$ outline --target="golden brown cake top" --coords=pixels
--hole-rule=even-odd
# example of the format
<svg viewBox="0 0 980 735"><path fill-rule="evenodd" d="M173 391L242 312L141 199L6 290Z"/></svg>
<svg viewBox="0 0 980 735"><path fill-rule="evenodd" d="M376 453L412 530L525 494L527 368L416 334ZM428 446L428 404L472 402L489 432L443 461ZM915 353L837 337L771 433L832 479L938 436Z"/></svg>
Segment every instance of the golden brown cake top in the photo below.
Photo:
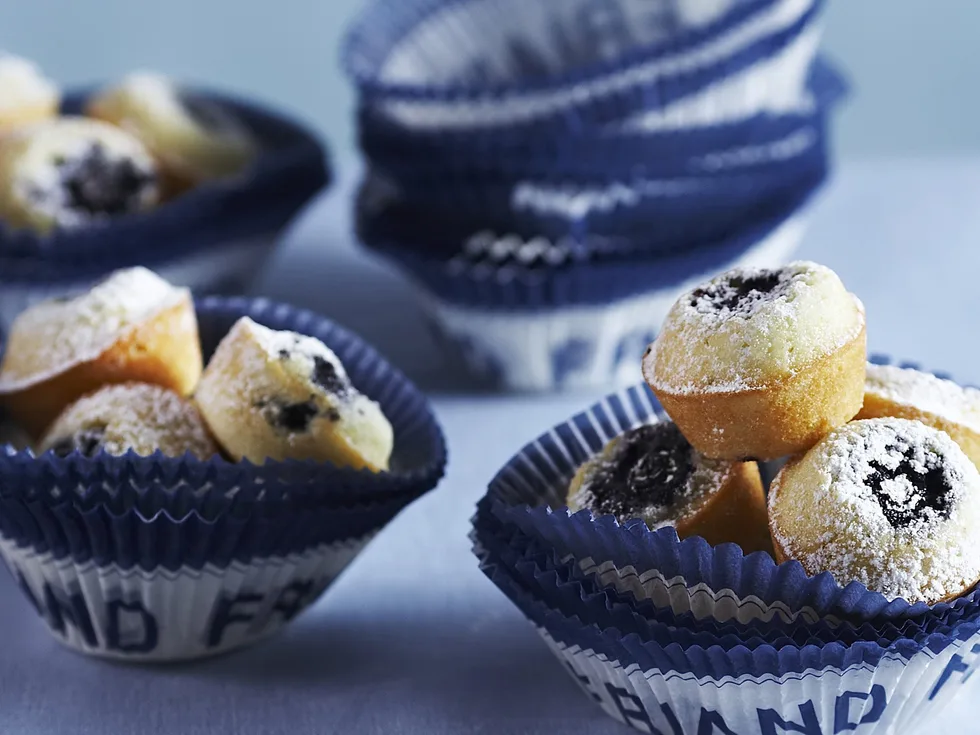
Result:
<svg viewBox="0 0 980 735"><path fill-rule="evenodd" d="M234 114L215 101L189 93L174 80L165 75L149 71L137 71L129 74L117 84L102 91L91 100L87 111L94 116L111 121L137 134L156 156L170 166L180 165L190 167L197 174L208 177L230 175L238 172L256 152L256 143L251 133Z"/></svg>
<svg viewBox="0 0 980 735"><path fill-rule="evenodd" d="M19 315L12 326L0 371L0 391L8 392L29 386L61 373L80 363L95 359L111 347L126 332L170 307L190 298L190 291L175 287L145 268L137 267L116 272L88 292L73 298L48 300L32 306Z"/></svg>
<svg viewBox="0 0 980 735"><path fill-rule="evenodd" d="M673 393L732 392L760 388L792 375L858 337L864 327L864 309L859 300L847 291L836 274L830 268L801 260L777 269L736 268L684 293L669 311L662 331L644 361L644 374L652 387Z"/></svg>
<svg viewBox="0 0 980 735"><path fill-rule="evenodd" d="M980 434L980 390L961 387L955 383L915 369L876 365L868 363L866 377L866 392L899 405L906 406L968 428Z"/></svg>
<svg viewBox="0 0 980 735"><path fill-rule="evenodd" d="M788 464L770 488L769 509L774 539L788 557L799 560L810 573L829 571L842 583L855 580L890 597L902 597L909 601L938 600L961 591L980 578L980 473L950 437L917 421L890 418L855 421L832 432L797 462Z"/></svg>

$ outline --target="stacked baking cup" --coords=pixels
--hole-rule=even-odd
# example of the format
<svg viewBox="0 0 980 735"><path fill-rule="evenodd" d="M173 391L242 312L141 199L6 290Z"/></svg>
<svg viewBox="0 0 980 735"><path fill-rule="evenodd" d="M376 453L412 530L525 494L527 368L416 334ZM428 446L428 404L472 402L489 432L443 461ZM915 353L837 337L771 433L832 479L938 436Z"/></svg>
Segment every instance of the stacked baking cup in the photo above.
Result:
<svg viewBox="0 0 980 735"><path fill-rule="evenodd" d="M368 543L403 508L438 484L447 461L443 436L423 395L361 339L313 313L258 299L208 297L195 304L203 354L207 358L243 316L273 330L286 330L318 339L335 353L358 392L377 402L393 431L393 450L386 471L375 472L310 460L269 460L261 464L219 457L138 455L132 450L118 457L76 441L76 451L36 453L4 445L3 418L0 414L0 554L30 603L57 639L73 649L96 656L143 661L167 661L205 657L247 645L272 634L317 600Z"/></svg>
<svg viewBox="0 0 980 735"><path fill-rule="evenodd" d="M468 370L500 388L526 390L604 386L638 379L637 363L672 301L688 282L735 265L776 265L788 258L803 234L808 202L827 176L828 117L844 90L842 79L818 56L820 0L642 3L617 0L551 3L530 0L375 0L349 32L344 62L359 91L360 142L369 166L357 202L357 229L361 243L397 264L414 282L439 342Z"/></svg>
<svg viewBox="0 0 980 735"><path fill-rule="evenodd" d="M646 384L613 394L525 446L494 478L474 517L472 539L482 569L531 622L582 689L611 716L645 733L880 733L911 732L951 700L980 664L980 596L976 584L980 558L976 551L978 475L973 464L980 394L903 365L886 368L889 358L871 358L862 408L863 336L844 344L859 344L857 381L824 375L824 384L857 397L832 431L825 425L784 468L759 462L772 485L760 484L755 462L696 459L686 438L701 431L672 406L673 424ZM699 439L749 443L771 434L778 410L752 418L744 395L743 410L723 431L706 431ZM808 531L786 536L787 513L814 531L816 550L800 540ZM848 485L849 467L873 468L857 485ZM764 301L762 280L741 295ZM736 272L733 279L774 276L774 272ZM668 344L658 340L647 359L655 362ZM813 499L803 514L789 497ZM697 300L712 291L710 285L689 292ZM691 341L691 352L708 349L705 343ZM807 419L801 411L787 433ZM910 479L931 474L931 485ZM856 437L881 437L863 446ZM819 365L802 374L805 383Z"/></svg>

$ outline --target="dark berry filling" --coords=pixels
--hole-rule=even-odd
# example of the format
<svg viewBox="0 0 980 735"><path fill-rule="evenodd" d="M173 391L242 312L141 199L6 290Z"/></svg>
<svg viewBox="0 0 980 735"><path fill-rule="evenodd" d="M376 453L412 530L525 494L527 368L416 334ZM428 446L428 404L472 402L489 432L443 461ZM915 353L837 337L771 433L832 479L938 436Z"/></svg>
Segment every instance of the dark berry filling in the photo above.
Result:
<svg viewBox="0 0 980 735"><path fill-rule="evenodd" d="M694 291L691 298L691 306L700 307L707 306L716 311L728 310L737 312L750 311L755 304L767 298L774 298L784 291L788 281L783 278L779 271L762 271L749 276L734 275L724 281Z"/></svg>
<svg viewBox="0 0 980 735"><path fill-rule="evenodd" d="M300 402L286 402L279 400L271 400L256 402L255 407L261 411L266 421L274 428L290 433L303 433L308 431L313 420L320 413L312 397L308 400Z"/></svg>
<svg viewBox="0 0 980 735"><path fill-rule="evenodd" d="M284 404L280 406L276 415L277 425L282 428L292 433L302 433L307 431L312 421L318 413L318 409L312 401Z"/></svg>
<svg viewBox="0 0 980 735"><path fill-rule="evenodd" d="M347 394L350 388L349 381L338 373L337 369L330 361L319 355L314 355L312 359L314 364L310 377L312 383L322 389L326 393L341 397ZM291 358L293 353L287 349L282 349L277 353L280 359L287 360Z"/></svg>
<svg viewBox="0 0 980 735"><path fill-rule="evenodd" d="M331 394L342 395L346 392L349 386L348 382L342 377L338 373L335 367L332 363L321 356L313 356L314 366L311 377L311 381L326 392Z"/></svg>
<svg viewBox="0 0 980 735"><path fill-rule="evenodd" d="M926 509L931 509L940 518L949 519L952 508L952 490L939 458L929 455L934 462L923 470L912 463L912 447L901 449L890 445L886 451L902 453L903 458L895 468L890 468L877 461L869 462L872 472L865 481L879 504L885 517L893 528L906 528L921 518ZM884 481L906 478L914 488L905 498L896 493L887 491L883 486Z"/></svg>
<svg viewBox="0 0 980 735"><path fill-rule="evenodd" d="M51 450L56 456L64 458L76 451L84 457L94 457L101 448L106 429L104 426L93 426L60 439L51 446Z"/></svg>
<svg viewBox="0 0 980 735"><path fill-rule="evenodd" d="M650 506L670 507L685 493L689 479L693 471L693 449L673 423L664 422L634 429L622 436L612 453L598 464L588 480L588 488L593 497L593 508L600 513L625 517L642 508Z"/></svg>
<svg viewBox="0 0 980 735"><path fill-rule="evenodd" d="M92 216L124 214L138 209L147 188L156 181L152 172L139 168L132 159L117 157L110 157L102 144L94 143L84 155L75 158L58 160L54 163L59 170L61 186L64 192L66 208Z"/></svg>

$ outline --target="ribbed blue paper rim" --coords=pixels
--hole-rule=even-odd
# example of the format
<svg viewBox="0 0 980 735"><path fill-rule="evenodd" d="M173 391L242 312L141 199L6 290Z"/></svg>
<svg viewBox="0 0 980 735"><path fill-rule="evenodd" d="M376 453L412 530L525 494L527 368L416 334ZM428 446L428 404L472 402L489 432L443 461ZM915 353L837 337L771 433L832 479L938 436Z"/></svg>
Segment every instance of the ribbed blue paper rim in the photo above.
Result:
<svg viewBox="0 0 980 735"><path fill-rule="evenodd" d="M736 123L658 132L596 137L552 137L540 147L533 140L523 139L510 148L500 150L473 143L472 147L448 150L410 138L377 140L368 129L361 128L361 144L371 166L401 184L411 192L414 186L447 186L456 179L471 186L479 186L486 182L511 182L529 179L576 183L612 182L626 178L646 177L662 179L702 175L720 176L748 171L766 171L780 166L819 145L828 109L822 106L809 114L761 115ZM791 154L781 154L780 149L794 148Z"/></svg>
<svg viewBox="0 0 980 735"><path fill-rule="evenodd" d="M452 257L471 234L483 231L502 232L526 238L542 237L555 241L568 237L580 241L590 238L617 239L615 250L646 255L692 252L778 214L822 183L827 178L829 162L823 138L818 138L818 146L772 170L679 179L628 180L584 187L545 181L530 181L478 187L452 186L450 181L436 187L402 189L405 194L381 200L381 205L363 205L373 199L371 178L366 181L358 201L357 227L360 240L368 246L415 250L430 256ZM587 211L580 211L576 200L593 200Z"/></svg>
<svg viewBox="0 0 980 735"><path fill-rule="evenodd" d="M542 91L557 86L575 86L594 76L601 77L614 73L622 67L654 57L677 53L692 49L742 22L759 11L774 4L771 0L749 0L741 2L735 10L699 31L693 30L679 38L668 38L649 48L636 50L632 56L625 55L615 61L597 64L592 68L572 71L556 78L518 85L516 90L509 85L469 87L462 85L448 85L442 88L425 85L385 84L378 79L388 57L406 35L444 9L467 4L473 0L373 0L348 27L342 43L341 59L344 69L363 91L388 97L403 97L409 99L468 99L478 101L488 97L497 97L521 91Z"/></svg>
<svg viewBox="0 0 980 735"><path fill-rule="evenodd" d="M343 44L342 63L360 91L366 104L382 104L393 101L468 103L488 103L511 98L529 98L550 93L580 89L587 83L621 74L642 63L695 49L712 39L749 21L755 16L776 4L779 0L761 0L741 3L724 17L697 31L692 31L645 49L623 54L617 59L540 81L528 80L510 85L478 84L472 86L451 84L438 88L427 85L387 84L379 80L379 74L392 50L409 30L423 23L440 8L458 4L467 0L418 0L411 2L377 0L352 27ZM574 104L558 105L552 114L537 116L530 122L543 130L557 128L573 130L623 117L638 109L653 109L690 95L714 82L775 54L814 22L822 6L822 0L815 0L812 7L794 24L763 38L695 71L671 75L652 84L626 85L602 95L576 94ZM466 51L476 55L484 40L476 38ZM526 134L529 125L514 126Z"/></svg>
<svg viewBox="0 0 980 735"><path fill-rule="evenodd" d="M250 509L230 510L210 519L193 510L178 520L163 512L146 517L135 506L119 512L104 504L85 509L69 502L56 505L0 495L0 536L39 555L50 554L57 560L70 559L79 565L91 562L98 566L114 565L124 569L138 567L147 571L162 568L173 571L179 569L226 568L233 563L248 563L256 559L281 558L314 548L368 537L381 529L410 502L412 498L397 498L358 507L312 507L263 505Z"/></svg>
<svg viewBox="0 0 980 735"><path fill-rule="evenodd" d="M58 232L43 238L28 232L0 231L0 282L42 282L76 280L88 274L97 274L139 263L150 267L186 255L225 245L230 241L274 233L286 225L307 202L330 182L331 176L325 148L315 136L298 123L260 105L201 90L202 95L228 108L252 130L263 148L249 170L247 176L202 184L192 191L145 214L129 215L77 231ZM89 92L75 92L65 97L64 111L78 113Z"/></svg>
<svg viewBox="0 0 980 735"><path fill-rule="evenodd" d="M819 182L806 182L800 189L785 192L786 200L770 204L774 210L763 214L730 237L718 242L689 245L685 250L664 254L640 255L640 247L622 238L609 240L609 249L628 252L628 256L596 262L574 263L556 269L524 270L505 268L454 269L447 260L429 255L418 247L408 246L379 237L361 243L390 260L413 276L421 287L438 299L467 307L498 310L550 310L567 306L602 305L681 283L693 276L724 267L771 234L802 210L819 187ZM452 252L461 250L463 239L440 247L434 239L431 246ZM364 222L357 227L363 239Z"/></svg>
<svg viewBox="0 0 980 735"><path fill-rule="evenodd" d="M816 156L826 157L830 107L822 104L807 114L762 115L737 123L643 135L616 136L599 139L553 137L546 150L534 150L532 142L524 141L520 149L466 155L418 149L410 139L368 157L371 170L378 171L402 197L425 201L463 193L483 199L485 190L537 182L585 187L650 179L659 181L692 180L708 184L731 177L789 172Z"/></svg>
<svg viewBox="0 0 980 735"><path fill-rule="evenodd" d="M854 623L945 615L952 609L977 604L980 594L977 588L953 601L930 606L921 602L911 605L903 599L890 600L854 581L841 586L828 572L810 578L798 562L790 561L777 565L769 554L758 552L745 556L734 543L712 547L698 536L679 541L673 528L650 531L640 518L619 524L613 516L594 517L588 509L570 515L564 502L567 484L577 467L600 450L613 437L639 424L663 418L664 414L652 392L644 384L612 395L525 446L496 476L478 506L481 513L491 514L502 523L513 525L563 559L609 561L621 568L632 565L637 571L658 570L666 579L683 578L689 586L703 584L715 591L732 590L739 599L754 597L768 604L780 603L791 610L811 609L822 616L831 616ZM885 356L873 356L876 363L894 363ZM914 363L898 363L911 368Z"/></svg>
<svg viewBox="0 0 980 735"><path fill-rule="evenodd" d="M898 627L889 623L873 626L867 623L857 627L843 625L835 629L817 626L812 628L798 627L793 630L769 631L768 636L742 630L732 626L718 626L713 629L692 629L651 620L643 615L642 607L622 601L612 592L590 592L577 583L565 583L553 572L546 572L529 583L527 579L480 545L483 539L478 535L478 544L474 550L484 568L492 564L508 576L514 588L562 616L603 630L613 629L622 635L634 635L644 642L663 647L676 644L684 648L720 648L727 651L737 647L746 649L818 646L837 644L848 646L864 643L871 643L885 649L900 641L921 644L927 641L955 640L954 630L967 625L976 633L980 628L980 615L976 612L926 630L910 622Z"/></svg>
<svg viewBox="0 0 980 735"><path fill-rule="evenodd" d="M560 613L602 626L613 626L624 632L635 632L644 639L666 644L672 642L729 647L737 644L752 648L762 645L821 645L834 642L849 644L864 640L886 646L902 638L922 640L933 634L947 635L959 622L980 621L980 606L973 604L954 609L944 616L911 620L905 619L852 623L840 621L832 625L824 619L812 623L799 619L789 622L777 617L770 621L754 621L748 624L728 621L722 622L709 617L699 621L692 613L676 614L669 609L656 607L650 599L637 600L632 594L601 586L595 578L585 574L574 561L561 561L552 549L547 551L512 527L502 525L491 516L477 515L473 520L473 537L479 558L498 564L527 592Z"/></svg>
<svg viewBox="0 0 980 735"><path fill-rule="evenodd" d="M355 386L380 404L396 432L391 472L377 473L306 461L267 462L259 467L246 461L233 463L216 456L205 461L190 455L180 458L99 455L91 459L77 455L62 459L48 453L40 457L0 447L0 499L5 533L16 534L19 544L80 560L95 557L101 562L136 563L148 568L164 563L169 567L225 562L232 540L237 560L267 552L268 545L306 544L309 537L336 541L391 517L402 507L435 487L445 471L446 450L442 432L424 396L398 371L358 337L314 313L260 299L210 297L196 304L204 353L209 354L237 320L245 315L271 328L296 331L323 340L343 361ZM252 529L236 540L221 528ZM177 546L155 542L154 538L181 539ZM318 512L316 524L303 519ZM279 524L266 533L263 529L270 522ZM135 551L118 539L133 541Z"/></svg>
<svg viewBox="0 0 980 735"><path fill-rule="evenodd" d="M643 639L636 633L622 631L614 627L604 627L560 614L526 591L502 568L491 561L481 561L481 567L486 575L521 611L533 624L546 630L553 639L563 646L595 652L626 667L636 665L644 672L654 670L676 673L688 673L700 678L783 676L802 672L815 677L828 668L839 671L855 666L866 665L877 666L884 658L907 660L920 653L937 655L956 642L970 640L980 629L980 624L974 621L960 623L945 634L932 634L921 640L903 638L884 646L868 641L858 641L849 645L838 642L800 646L789 644L777 646L762 644L752 649L736 643L730 648L714 645L708 647L670 642L665 645Z"/></svg>
<svg viewBox="0 0 980 735"><path fill-rule="evenodd" d="M613 132L593 128L573 134L535 136L482 133L454 134L407 131L371 114L371 108L361 109L358 139L362 149L374 165L407 182L437 178L453 171L469 174L497 173L502 176L519 177L557 175L595 179L633 173L648 164L651 173L662 177L704 172L698 163L710 153L769 145L824 125L824 119L846 94L848 84L828 60L818 57L811 66L807 87L814 106L809 112L781 114L762 113L743 120L676 130Z"/></svg>

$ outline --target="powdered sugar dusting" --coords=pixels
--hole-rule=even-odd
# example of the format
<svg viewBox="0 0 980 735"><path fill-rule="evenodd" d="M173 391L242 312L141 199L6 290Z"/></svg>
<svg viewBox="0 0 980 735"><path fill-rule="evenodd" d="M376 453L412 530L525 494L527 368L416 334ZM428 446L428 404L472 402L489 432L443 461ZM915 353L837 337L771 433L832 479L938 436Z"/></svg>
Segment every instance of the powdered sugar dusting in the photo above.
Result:
<svg viewBox="0 0 980 735"><path fill-rule="evenodd" d="M132 383L107 387L79 400L67 409L53 425L39 447L42 452L54 448L60 443L67 448L77 435L97 430L101 447L109 454L120 455L130 450L144 456L159 450L170 456L181 456L188 451L204 459L216 453L216 449L195 406L172 391L149 384Z"/></svg>
<svg viewBox="0 0 980 735"><path fill-rule="evenodd" d="M247 320L247 327L270 359L279 359L297 369L297 372L305 377L311 375L314 371L316 358L321 358L329 363L341 382L345 383L349 381L345 368L334 352L318 339L290 331L278 331L270 329L251 320Z"/></svg>
<svg viewBox="0 0 980 735"><path fill-rule="evenodd" d="M221 402L225 411L247 410L262 416L265 421L288 393L290 406L297 401L308 401L308 407L302 407L310 421L322 411L336 411L345 413L349 403L360 397L351 385L345 368L333 351L318 339L290 331L276 331L243 316L239 319L217 349L201 380L209 403ZM220 389L211 389L212 377L223 374L234 375L232 380L222 381ZM275 370L280 367L290 378L284 382L284 376Z"/></svg>
<svg viewBox="0 0 980 735"><path fill-rule="evenodd" d="M980 390L962 387L949 380L941 379L921 371L893 366L881 366L868 363L867 368L866 393L879 397L885 400L930 414L955 424L960 424L980 434Z"/></svg>
<svg viewBox="0 0 980 735"><path fill-rule="evenodd" d="M85 294L73 298L45 301L27 309L14 321L0 373L0 392L19 390L61 373L80 363L95 359L109 348L126 333L148 319L190 297L189 290L174 287L147 269L139 267L117 272Z"/></svg>
<svg viewBox="0 0 980 735"><path fill-rule="evenodd" d="M659 337L644 360L644 375L653 387L674 393L733 392L762 388L776 380L795 375L798 371L858 337L865 324L861 302L847 292L837 276L827 267L801 261L776 269L737 268L681 295L671 310Z"/></svg>
<svg viewBox="0 0 980 735"><path fill-rule="evenodd" d="M853 422L831 433L803 458L787 480L787 469L778 476L770 492L770 512L774 538L790 558L798 559L810 573L830 571L841 584L855 580L884 595L913 601L936 601L965 590L980 578L980 473L949 436L915 421L900 419L873 419Z"/></svg>

